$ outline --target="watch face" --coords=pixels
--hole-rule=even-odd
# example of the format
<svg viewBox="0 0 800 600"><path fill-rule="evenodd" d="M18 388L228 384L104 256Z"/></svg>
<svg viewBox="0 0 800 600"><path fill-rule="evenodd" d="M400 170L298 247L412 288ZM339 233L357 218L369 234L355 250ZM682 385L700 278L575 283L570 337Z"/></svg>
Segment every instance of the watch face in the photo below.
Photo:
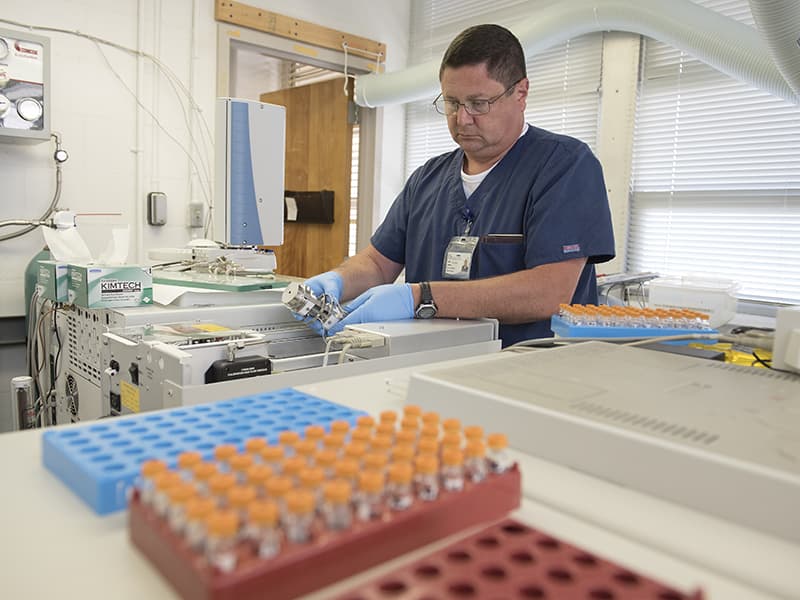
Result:
<svg viewBox="0 0 800 600"><path fill-rule="evenodd" d="M437 311L435 306L431 305L420 305L417 309L416 313L416 317L422 319L428 319L434 317Z"/></svg>

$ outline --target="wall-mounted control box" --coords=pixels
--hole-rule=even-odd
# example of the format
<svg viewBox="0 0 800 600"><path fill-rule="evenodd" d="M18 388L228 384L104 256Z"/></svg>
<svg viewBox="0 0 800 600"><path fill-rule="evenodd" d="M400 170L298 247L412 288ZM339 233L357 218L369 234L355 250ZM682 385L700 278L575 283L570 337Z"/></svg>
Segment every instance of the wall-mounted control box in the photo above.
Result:
<svg viewBox="0 0 800 600"><path fill-rule="evenodd" d="M48 38L31 34L27 32L0 29L0 141L26 141L37 142L50 140L50 82L49 78L50 56L50 42Z"/></svg>

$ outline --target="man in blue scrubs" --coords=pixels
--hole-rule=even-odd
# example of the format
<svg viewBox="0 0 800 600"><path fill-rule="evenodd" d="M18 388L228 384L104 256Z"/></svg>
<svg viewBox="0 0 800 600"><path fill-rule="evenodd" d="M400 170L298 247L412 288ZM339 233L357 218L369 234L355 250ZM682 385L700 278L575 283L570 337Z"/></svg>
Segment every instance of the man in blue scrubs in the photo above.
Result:
<svg viewBox="0 0 800 600"><path fill-rule="evenodd" d="M315 293L353 301L343 306L350 314L327 333L335 333L348 324L411 318L467 318L490 317L500 320L500 335L504 346L526 339L552 336L548 321L562 303L597 303L594 264L614 258L613 231L601 166L584 142L525 124L524 115L529 88L523 50L513 33L498 25L479 25L463 31L450 45L443 58L439 74L442 92L433 104L445 116L451 135L460 148L430 160L412 174L366 248L335 269L306 281ZM406 283L393 283L404 269Z"/></svg>

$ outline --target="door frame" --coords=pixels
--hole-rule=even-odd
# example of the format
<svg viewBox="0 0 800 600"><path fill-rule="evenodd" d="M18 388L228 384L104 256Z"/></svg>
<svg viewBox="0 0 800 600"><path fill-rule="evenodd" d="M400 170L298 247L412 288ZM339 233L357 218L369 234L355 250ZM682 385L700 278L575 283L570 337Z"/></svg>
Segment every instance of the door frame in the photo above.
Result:
<svg viewBox="0 0 800 600"><path fill-rule="evenodd" d="M303 63L335 71L344 71L345 55L343 51L337 51L307 44L267 33L223 23L217 23L217 80L216 91L217 97L228 97L231 89L231 78L230 67L233 48L237 45L246 46L257 49L272 57ZM380 165L378 132L381 128L384 109L358 107L359 121L359 187L356 250L361 250L368 245L375 226L374 217L378 212L375 207L380 189L380 175L376 165ZM347 72L360 75L376 72L376 62L351 54L347 54Z"/></svg>

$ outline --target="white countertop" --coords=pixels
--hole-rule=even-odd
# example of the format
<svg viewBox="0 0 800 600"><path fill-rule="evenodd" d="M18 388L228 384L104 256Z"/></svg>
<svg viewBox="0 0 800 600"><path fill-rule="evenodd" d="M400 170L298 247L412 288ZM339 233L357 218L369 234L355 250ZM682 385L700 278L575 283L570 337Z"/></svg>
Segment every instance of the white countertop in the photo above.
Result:
<svg viewBox="0 0 800 600"><path fill-rule="evenodd" d="M800 597L800 546L720 519L625 488L531 456L515 454L523 473L524 503L514 516L552 535L686 592L701 586L708 600L750 600ZM0 435L0 468L4 478L0 499L0 597L12 599L172 599L178 596L128 540L125 512L100 518L41 464L41 430ZM400 409L413 367L300 386L301 391L375 414L389 408ZM318 599L347 589L355 582L392 568L405 557L308 597ZM470 415L457 415L467 424Z"/></svg>

